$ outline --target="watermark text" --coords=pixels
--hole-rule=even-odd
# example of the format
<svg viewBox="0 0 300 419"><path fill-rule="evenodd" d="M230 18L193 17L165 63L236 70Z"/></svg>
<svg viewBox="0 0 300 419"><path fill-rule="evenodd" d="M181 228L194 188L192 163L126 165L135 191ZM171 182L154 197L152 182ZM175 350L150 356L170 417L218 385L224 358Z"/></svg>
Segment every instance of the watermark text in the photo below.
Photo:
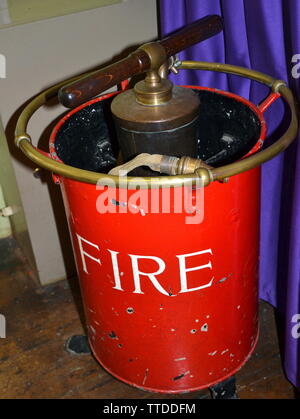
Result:
<svg viewBox="0 0 300 419"><path fill-rule="evenodd" d="M149 183L142 178L131 179L127 186L123 187L126 181L126 177L122 177L123 186L118 188L114 180L110 179L99 182L96 186L96 190L100 191L96 203L97 212L101 214L110 213L126 213L139 214L142 216L149 214L183 214L186 224L199 224L203 222L204 216L204 194L205 188L200 178L195 183L177 187L175 186L170 187L166 186L160 188L153 184Z"/></svg>
<svg viewBox="0 0 300 419"><path fill-rule="evenodd" d="M292 318L291 323L295 324L294 325L291 330L291 334L294 339L299 339L300 337L300 314L295 314Z"/></svg>
<svg viewBox="0 0 300 419"><path fill-rule="evenodd" d="M300 54L295 54L294 56L293 54L292 60L291 60L294 65L292 68L292 77L296 79L298 79L300 76Z"/></svg>

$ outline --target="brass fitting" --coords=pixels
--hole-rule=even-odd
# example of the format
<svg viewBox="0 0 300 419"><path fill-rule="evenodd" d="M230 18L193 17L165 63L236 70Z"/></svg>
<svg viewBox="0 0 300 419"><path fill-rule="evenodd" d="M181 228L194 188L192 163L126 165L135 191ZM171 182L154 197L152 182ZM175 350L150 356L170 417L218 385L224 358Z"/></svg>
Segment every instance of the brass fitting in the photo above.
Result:
<svg viewBox="0 0 300 419"><path fill-rule="evenodd" d="M165 78L162 79L159 74L159 69L167 62L167 56L164 48L158 43L152 42L143 45L139 48L146 52L150 59L151 63L150 71L148 71L144 80L136 83L134 90L137 102L143 105L156 106L166 103L172 98L172 90L173 84Z"/></svg>
<svg viewBox="0 0 300 419"><path fill-rule="evenodd" d="M137 156L133 159L126 163L111 169L109 175L127 176L129 172L137 167L146 166L157 172L169 175L184 175L196 173L203 181L203 186L206 186L214 180L211 170L213 168L200 159L196 159L188 157L183 157L179 158L177 157L154 154L142 153Z"/></svg>
<svg viewBox="0 0 300 419"><path fill-rule="evenodd" d="M166 53L165 48L158 43L156 42L151 42L144 44L137 49L141 49L146 52L150 59L151 63L150 71L154 70L158 71L159 67L167 61L167 57Z"/></svg>
<svg viewBox="0 0 300 419"><path fill-rule="evenodd" d="M201 168L212 169L212 167L208 165L202 160L184 156L180 158L177 164L176 173L177 174L186 174L195 173L197 169Z"/></svg>

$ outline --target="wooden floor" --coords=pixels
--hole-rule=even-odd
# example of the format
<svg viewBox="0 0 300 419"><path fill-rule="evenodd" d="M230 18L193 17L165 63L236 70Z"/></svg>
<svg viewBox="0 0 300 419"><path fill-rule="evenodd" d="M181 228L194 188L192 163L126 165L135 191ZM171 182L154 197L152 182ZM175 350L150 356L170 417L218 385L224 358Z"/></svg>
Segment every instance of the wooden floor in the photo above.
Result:
<svg viewBox="0 0 300 419"><path fill-rule="evenodd" d="M180 396L166 396L140 391L124 384L113 378L100 367L91 355L76 356L68 354L64 348L65 341L72 335L84 333L82 325L82 310L76 280L71 281L71 285L65 281L43 288L39 287L32 278L18 251L14 249L19 259L12 258L8 246L4 252L0 245L1 262L0 267L0 312L7 317L7 339L0 339L0 398L91 398L110 399L195 398L210 398L208 390ZM265 303L260 304L260 318L261 330L259 343L253 355L246 365L237 375L237 386L239 398L266 399L284 398L289 399L295 398L293 388L285 378L282 371L274 319L273 309Z"/></svg>

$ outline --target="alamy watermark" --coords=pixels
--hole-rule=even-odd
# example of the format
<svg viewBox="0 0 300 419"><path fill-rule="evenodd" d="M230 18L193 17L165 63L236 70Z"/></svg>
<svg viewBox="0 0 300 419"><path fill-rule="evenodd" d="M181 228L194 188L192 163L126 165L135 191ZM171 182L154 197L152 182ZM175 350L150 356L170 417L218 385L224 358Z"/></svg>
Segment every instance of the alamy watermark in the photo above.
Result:
<svg viewBox="0 0 300 419"><path fill-rule="evenodd" d="M6 319L4 315L0 314L0 338L6 338Z"/></svg>
<svg viewBox="0 0 300 419"><path fill-rule="evenodd" d="M292 68L292 72L291 70L292 76L293 78L298 79L300 76L300 54L293 55L291 62L295 65Z"/></svg>
<svg viewBox="0 0 300 419"><path fill-rule="evenodd" d="M201 177L193 184L187 184L183 186L173 187L166 186L160 188L150 182L145 181L143 178L138 177L133 180L127 181L126 176L122 177L123 187L118 187L114 180L110 179L99 182L96 186L96 190L101 191L96 201L96 206L97 212L101 214L110 213L124 213L139 214L142 216L149 214L182 214L185 218L185 224L199 224L203 222L204 216L204 193L205 189Z"/></svg>
<svg viewBox="0 0 300 419"><path fill-rule="evenodd" d="M294 339L299 339L300 337L300 314L294 314L291 320L291 323L295 324L294 325L291 329L291 334Z"/></svg>
<svg viewBox="0 0 300 419"><path fill-rule="evenodd" d="M0 54L0 79L5 79L6 77L6 57L2 54Z"/></svg>

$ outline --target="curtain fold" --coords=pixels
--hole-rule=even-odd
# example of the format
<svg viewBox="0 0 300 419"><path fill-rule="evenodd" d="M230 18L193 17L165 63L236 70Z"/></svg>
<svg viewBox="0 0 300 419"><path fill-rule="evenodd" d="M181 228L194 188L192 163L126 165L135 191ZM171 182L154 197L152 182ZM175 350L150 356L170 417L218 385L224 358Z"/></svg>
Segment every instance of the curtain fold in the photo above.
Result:
<svg viewBox="0 0 300 419"><path fill-rule="evenodd" d="M209 14L220 14L224 20L224 31L209 40L194 46L179 55L181 59L221 62L251 68L268 74L276 78L288 81L295 94L299 96L299 78L292 78L292 57L296 54L300 54L300 0L160 0L161 27L163 36L197 19ZM296 387L300 388L300 338L292 337L292 328L295 324L295 315L300 313L300 148L298 140L286 151L271 161L264 164L262 168L260 270L260 297L274 305L284 317L285 327L285 348L284 364L287 377ZM265 86L236 76L226 75L210 72L189 72L183 71L177 76L170 76L176 84L182 84L208 86L231 91L247 98L257 104L269 93ZM285 130L289 122L289 117L285 104L279 99L265 113L268 126L268 144L277 139Z"/></svg>

